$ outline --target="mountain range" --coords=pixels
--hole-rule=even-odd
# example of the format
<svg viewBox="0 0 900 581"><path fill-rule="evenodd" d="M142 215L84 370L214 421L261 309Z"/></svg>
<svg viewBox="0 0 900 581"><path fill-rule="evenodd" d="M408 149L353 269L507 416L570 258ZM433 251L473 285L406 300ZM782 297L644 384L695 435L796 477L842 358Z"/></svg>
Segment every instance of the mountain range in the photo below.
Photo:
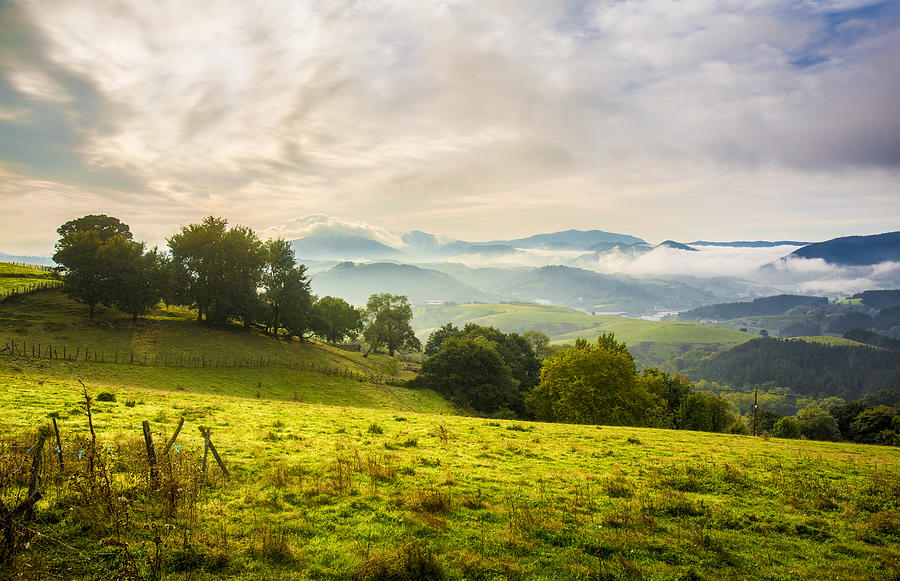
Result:
<svg viewBox="0 0 900 581"><path fill-rule="evenodd" d="M476 242L443 239L423 231L411 231L399 237L377 237L366 232L324 228L291 242L298 261L307 265L314 293L341 297L361 305L376 291L407 295L413 302L487 302L520 301L570 306L587 312L618 312L647 316L723 302L743 301L781 293L845 296L862 290L900 288L900 232L839 238L811 244L795 241L678 242L670 239L655 245L635 236L598 230L569 230L514 239ZM0 260L52 264L48 257L0 255Z"/></svg>

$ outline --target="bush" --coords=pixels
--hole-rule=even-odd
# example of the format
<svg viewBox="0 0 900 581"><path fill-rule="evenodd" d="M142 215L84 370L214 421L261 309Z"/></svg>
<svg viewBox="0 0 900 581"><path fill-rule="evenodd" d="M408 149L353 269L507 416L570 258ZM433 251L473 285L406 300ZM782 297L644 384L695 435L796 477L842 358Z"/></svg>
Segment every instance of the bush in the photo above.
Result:
<svg viewBox="0 0 900 581"><path fill-rule="evenodd" d="M837 422L834 417L820 407L814 405L810 405L799 411L797 415L801 435L809 439L831 441L839 441L841 437Z"/></svg>
<svg viewBox="0 0 900 581"><path fill-rule="evenodd" d="M96 401L109 402L115 402L116 398L115 394L110 392L100 392L96 397Z"/></svg>
<svg viewBox="0 0 900 581"><path fill-rule="evenodd" d="M795 418L789 417L783 417L775 422L773 429L773 436L780 438L785 438L796 439L800 437L800 429L799 424Z"/></svg>

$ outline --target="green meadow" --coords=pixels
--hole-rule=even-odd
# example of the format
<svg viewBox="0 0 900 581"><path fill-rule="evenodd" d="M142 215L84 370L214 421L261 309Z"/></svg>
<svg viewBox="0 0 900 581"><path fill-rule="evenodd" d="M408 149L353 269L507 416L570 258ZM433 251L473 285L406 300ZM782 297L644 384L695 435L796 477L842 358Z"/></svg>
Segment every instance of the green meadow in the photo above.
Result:
<svg viewBox="0 0 900 581"><path fill-rule="evenodd" d="M626 343L641 366L656 366L690 350L721 351L753 339L756 335L734 329L680 321L654 321L611 315L591 315L581 311L565 307L518 303L504 304L479 304L447 305L417 308L414 323L421 338L425 339L435 329L449 321L459 326L469 323L495 327L505 332L522 332L533 329L546 333L553 344L562 345L574 343L576 339L583 338L592 341L604 333L614 332L617 339Z"/></svg>
<svg viewBox="0 0 900 581"><path fill-rule="evenodd" d="M436 394L402 387L403 379L414 376L414 364L324 345L277 340L252 329L211 327L194 322L189 311L162 308L135 326L121 312L100 311L96 320L55 290L0 302L0 344L11 341L26 354L0 353L0 497L6 511L25 501L32 472L34 444L45 435L36 487L43 492L31 519L15 518L0 538L1 578L50 579L782 579L888 579L900 576L900 450L895 448L667 430L504 421L460 416ZM229 475L208 455L204 474L204 426ZM146 420L157 461L153 470L141 427ZM53 417L60 432L59 454L50 424ZM31 356L31 344L39 344L44 357ZM48 356L66 344L66 358ZM183 426L166 454L165 449L183 420ZM165 364L180 352L181 364Z"/></svg>

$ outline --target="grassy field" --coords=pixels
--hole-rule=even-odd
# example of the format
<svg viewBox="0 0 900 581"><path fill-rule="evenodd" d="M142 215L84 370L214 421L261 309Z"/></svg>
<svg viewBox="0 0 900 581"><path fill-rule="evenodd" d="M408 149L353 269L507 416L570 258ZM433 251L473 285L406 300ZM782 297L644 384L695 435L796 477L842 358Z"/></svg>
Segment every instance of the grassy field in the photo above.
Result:
<svg viewBox="0 0 900 581"><path fill-rule="evenodd" d="M321 343L288 342L239 327L211 327L193 320L194 314L181 308L160 309L134 326L128 316L111 309L99 309L94 320L88 318L86 306L73 302L58 291L45 291L31 295L11 298L0 304L0 348L13 341L20 352L43 356L22 358L17 365L24 370L62 381L85 380L101 387L120 386L300 401L314 403L408 409L441 413L453 409L441 397L430 391L405 389L385 382L399 383L413 376L410 365L381 354L373 354L364 359L361 352L344 350ZM57 359L48 359L51 350Z"/></svg>
<svg viewBox="0 0 900 581"><path fill-rule="evenodd" d="M28 287L37 283L46 282L52 280L52 273L43 270L6 262L0 262L0 295L13 290L23 290Z"/></svg>
<svg viewBox="0 0 900 581"><path fill-rule="evenodd" d="M571 308L528 304L465 304L420 308L415 311L417 318L414 322L423 341L438 326L450 321L460 326L470 322L495 327L505 332L521 332L534 329L548 334L553 344L569 344L581 337L593 342L601 333L614 332L618 339L626 342L641 366L657 365L687 351L698 348L710 351L720 351L753 339L755 335L728 328L709 326L691 322L671 321L657 322L619 316L591 315Z"/></svg>
<svg viewBox="0 0 900 581"><path fill-rule="evenodd" d="M900 455L898 449L648 429L511 422L403 411L325 406L287 401L86 383L92 395L109 390L116 400L93 402L93 421L98 440L97 477L90 479L87 465L88 431L79 382L49 377L25 360L0 356L0 406L4 428L0 455L8 480L18 444L28 444L50 413L58 413L65 467L62 479L51 449L44 456L46 498L38 504L32 528L38 532L16 558L14 571L31 578L73 577L108 578L132 570L145 577L279 579L611 579L628 578L887 579L900 574ZM171 455L164 457L157 485L149 478L140 425L146 419L159 449L183 416L187 422ZM226 479L213 463L206 484L198 473L203 448L198 426L211 427L213 441L232 476ZM5 502L22 495L22 489L7 482L0 486Z"/></svg>
<svg viewBox="0 0 900 581"><path fill-rule="evenodd" d="M136 326L116 311L100 311L96 320L55 290L0 302L0 329L15 344L68 345L82 355L78 361L0 354L0 499L8 510L26 499L34 444L54 416L61 434L61 468L54 440L43 448L40 488L44 493L30 521L17 517L0 538L0 577L35 579L558 579L891 579L900 574L900 449L664 430L501 421L456 416L437 394L366 380L378 372L400 380L413 372L386 355L369 356L318 344L285 343L246 329L216 329L192 321L190 312L164 308ZM112 363L107 354L127 350L151 355L180 353L227 363L195 367ZM202 426L206 427L230 474L227 478L211 457L204 476ZM303 367L226 365L251 353L258 357L303 362ZM151 472L141 426L146 420L159 461L156 476ZM91 416L97 444L91 444L84 394L92 395ZM183 417L185 425L168 455L162 450ZM363 380L323 370L331 367L358 370ZM106 362L93 361L98 349Z"/></svg>

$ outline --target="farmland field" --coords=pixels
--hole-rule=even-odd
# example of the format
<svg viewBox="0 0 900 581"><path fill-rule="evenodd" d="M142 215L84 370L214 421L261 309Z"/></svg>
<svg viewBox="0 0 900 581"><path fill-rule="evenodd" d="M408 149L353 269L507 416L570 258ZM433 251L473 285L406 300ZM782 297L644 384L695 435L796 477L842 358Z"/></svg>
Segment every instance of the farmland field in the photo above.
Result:
<svg viewBox="0 0 900 581"><path fill-rule="evenodd" d="M76 380L50 379L24 359L1 357L0 361L5 459L9 460L12 442L28 443L54 411L63 439L67 481L56 480L55 454L45 453L47 496L37 507L35 527L42 534L17 556L17 569L33 575L98 575L98 562L112 575L122 572L123 551L109 539L126 539L138 568L148 573L154 561L154 534L163 539L159 566L177 579L189 574L243 578L403 578L410 571L426 571L449 578L709 578L822 579L890 578L900 573L900 450L889 448L648 429L513 422L411 412L328 406L269 399L103 385L116 401L94 401L92 414L103 465L116 498L93 507L73 483L89 486L84 455L88 433L81 386ZM140 424L147 419L159 448L183 416L186 420L177 450L165 460L182 493L168 510L149 481ZM213 463L206 485L196 482L203 447L199 425L212 428L212 438L232 476L226 479ZM116 532L112 523L87 510L127 516L129 525ZM6 500L22 491L6 485ZM90 393L96 396L101 387L86 381Z"/></svg>
<svg viewBox="0 0 900 581"><path fill-rule="evenodd" d="M423 341L435 328L450 321L459 326L469 323L495 327L505 332L523 332L533 328L548 335L552 343L560 345L572 344L578 337L593 341L602 333L614 332L618 340L625 342L641 366L655 366L692 349L702 349L706 351L721 351L753 339L756 335L732 329L678 321L659 322L612 315L593 315L565 307L528 304L466 304L416 308L414 324Z"/></svg>
<svg viewBox="0 0 900 581"><path fill-rule="evenodd" d="M894 448L652 429L504 421L459 416L434 392L401 387L415 366L380 355L369 356L324 345L280 341L251 329L211 327L192 321L190 311L162 308L136 326L123 314L101 309L95 320L57 291L46 291L0 303L0 322L8 347L0 356L0 497L7 511L26 499L36 442L49 434L52 444L43 446L36 488L43 492L31 520L15 520L0 555L14 578L289 579L598 579L641 578L879 579L900 576L900 450ZM205 451L199 428L205 427L229 475ZM146 421L157 463L152 471L141 423ZM58 452L50 425L52 416L61 434Z"/></svg>

